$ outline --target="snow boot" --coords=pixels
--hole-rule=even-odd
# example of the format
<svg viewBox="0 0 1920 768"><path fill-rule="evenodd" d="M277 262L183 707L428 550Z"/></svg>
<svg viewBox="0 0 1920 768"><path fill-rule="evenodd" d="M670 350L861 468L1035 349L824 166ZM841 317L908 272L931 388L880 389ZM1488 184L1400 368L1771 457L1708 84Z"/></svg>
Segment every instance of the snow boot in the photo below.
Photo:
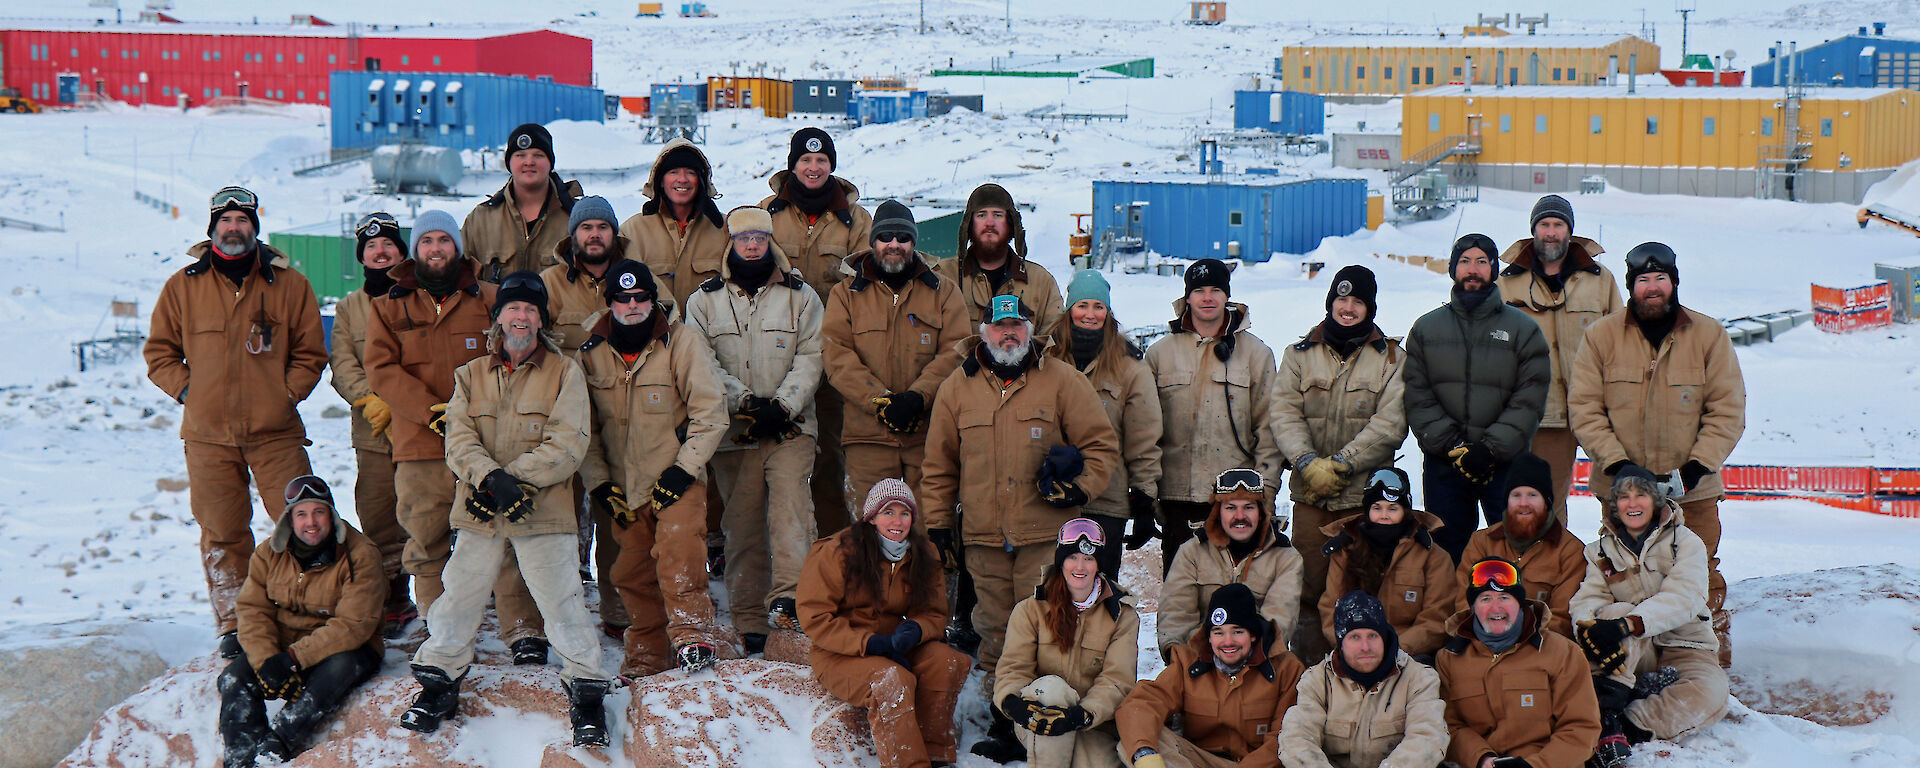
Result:
<svg viewBox="0 0 1920 768"><path fill-rule="evenodd" d="M966 616L951 617L945 631L947 643L955 649L970 656L977 656L978 650L983 639L972 626L970 617Z"/></svg>
<svg viewBox="0 0 1920 768"><path fill-rule="evenodd" d="M690 675L712 666L717 660L717 652L713 645L705 642L695 642L679 646L675 651L675 658L681 670Z"/></svg>
<svg viewBox="0 0 1920 768"><path fill-rule="evenodd" d="M270 731L259 742L255 753L256 763L264 763L268 765L282 764L292 759L298 753L278 734Z"/></svg>
<svg viewBox="0 0 1920 768"><path fill-rule="evenodd" d="M758 633L746 633L741 636L744 653L748 655L764 653L765 646L767 641L767 635Z"/></svg>
<svg viewBox="0 0 1920 768"><path fill-rule="evenodd" d="M773 600L769 609L767 618L770 625L775 628L803 632L797 614L796 601L792 598L783 597Z"/></svg>
<svg viewBox="0 0 1920 768"><path fill-rule="evenodd" d="M581 678L573 680L567 687L569 695L573 745L597 748L607 747L610 741L603 701L604 697L611 691L612 685L611 681Z"/></svg>
<svg viewBox="0 0 1920 768"><path fill-rule="evenodd" d="M412 706L400 716L400 724L407 729L423 733L432 733L438 729L442 721L454 715L458 708L458 695L464 675L458 679L450 679L444 671L434 667L414 664L412 670L422 689Z"/></svg>
<svg viewBox="0 0 1920 768"><path fill-rule="evenodd" d="M1631 754L1630 744L1622 726L1625 708L1633 699L1633 688L1607 677L1595 675L1593 681L1600 712L1601 726L1601 737L1588 764L1592 768L1623 768Z"/></svg>
<svg viewBox="0 0 1920 768"><path fill-rule="evenodd" d="M255 764L255 754L262 739L270 733L264 707L253 672L236 661L219 678L217 684L221 697L218 728L222 741L223 768L252 768Z"/></svg>
<svg viewBox="0 0 1920 768"><path fill-rule="evenodd" d="M514 665L547 665L549 644L545 638L529 637L514 641L510 647Z"/></svg>
<svg viewBox="0 0 1920 768"><path fill-rule="evenodd" d="M998 764L1003 764L1028 760L1027 750L1018 741L1013 730L1015 725L1011 719L996 708L989 708L992 719L987 732L987 737L970 748L970 752Z"/></svg>
<svg viewBox="0 0 1920 768"><path fill-rule="evenodd" d="M1635 684L1632 690L1632 698L1636 700L1647 698L1660 692L1678 681L1679 675L1677 669L1671 666L1662 666L1655 670L1641 673L1637 676Z"/></svg>
<svg viewBox="0 0 1920 768"><path fill-rule="evenodd" d="M218 652L221 659L233 659L242 655L243 650L235 630L222 634L218 638Z"/></svg>

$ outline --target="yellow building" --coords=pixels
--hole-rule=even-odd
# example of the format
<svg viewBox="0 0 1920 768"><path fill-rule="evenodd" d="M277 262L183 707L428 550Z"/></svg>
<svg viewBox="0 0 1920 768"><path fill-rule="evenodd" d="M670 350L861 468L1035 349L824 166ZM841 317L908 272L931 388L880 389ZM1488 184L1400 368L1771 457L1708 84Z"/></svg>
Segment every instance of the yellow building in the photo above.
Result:
<svg viewBox="0 0 1920 768"><path fill-rule="evenodd" d="M1807 88L1799 106L1799 153L1789 152L1785 89L1644 87L1631 94L1623 87L1489 87L1439 86L1402 99L1402 153L1406 158L1454 136L1478 145L1477 163L1479 183L1497 188L1544 192L1576 190L1582 177L1604 175L1611 186L1633 192L1711 196L1759 196L1817 202L1859 202L1867 188L1920 155L1920 93L1903 88Z"/></svg>
<svg viewBox="0 0 1920 768"><path fill-rule="evenodd" d="M1471 68L1473 84L1494 85L1497 72L1505 85L1593 85L1606 83L1609 72L1624 72L1634 63L1639 74L1655 74L1659 68L1659 46L1630 35L1554 34L1520 35L1489 27L1467 27L1468 34L1412 35L1389 34L1324 36L1283 48L1281 77L1287 89L1327 95L1398 95L1446 84L1465 84Z"/></svg>

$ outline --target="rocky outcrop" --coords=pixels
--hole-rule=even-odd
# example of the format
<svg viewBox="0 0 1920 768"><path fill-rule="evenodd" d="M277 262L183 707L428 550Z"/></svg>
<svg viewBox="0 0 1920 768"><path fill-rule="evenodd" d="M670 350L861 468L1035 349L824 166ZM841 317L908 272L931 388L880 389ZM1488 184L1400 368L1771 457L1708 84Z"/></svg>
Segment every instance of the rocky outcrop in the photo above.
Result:
<svg viewBox="0 0 1920 768"><path fill-rule="evenodd" d="M36 630L30 639L19 635L0 639L0 707L0 732L0 768L42 768L59 760L87 736L90 724L106 711L167 670L165 662L144 644L115 631L68 636Z"/></svg>

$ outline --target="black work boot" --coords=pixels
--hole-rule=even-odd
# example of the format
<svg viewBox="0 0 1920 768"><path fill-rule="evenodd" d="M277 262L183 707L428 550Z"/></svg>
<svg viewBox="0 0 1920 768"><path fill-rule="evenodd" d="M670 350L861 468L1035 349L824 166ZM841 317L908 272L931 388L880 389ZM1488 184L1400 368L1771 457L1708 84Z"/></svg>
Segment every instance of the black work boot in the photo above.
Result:
<svg viewBox="0 0 1920 768"><path fill-rule="evenodd" d="M230 668L219 677L217 685L221 695L218 729L223 745L222 755L224 768L252 768L255 764L255 755L261 741L270 733L264 707L252 671ZM244 666L236 661L234 667Z"/></svg>
<svg viewBox="0 0 1920 768"><path fill-rule="evenodd" d="M1593 679L1601 717L1601 736L1588 763L1594 768L1624 768L1631 753L1630 744L1623 727L1625 707L1633 700L1633 688L1607 677L1595 675Z"/></svg>
<svg viewBox="0 0 1920 768"><path fill-rule="evenodd" d="M514 665L545 665L548 661L549 642L545 638L529 637L515 641L510 646Z"/></svg>
<svg viewBox="0 0 1920 768"><path fill-rule="evenodd" d="M450 679L444 671L434 667L414 664L412 670L422 689L412 706L400 716L400 724L405 728L423 733L431 733L437 730L442 721L456 714L461 681L465 678Z"/></svg>
<svg viewBox="0 0 1920 768"><path fill-rule="evenodd" d="M996 708L990 708L992 721L987 732L987 737L970 748L971 753L1000 764L1028 760L1027 749L1015 738L1013 721Z"/></svg>
<svg viewBox="0 0 1920 768"><path fill-rule="evenodd" d="M568 688L573 745L598 748L608 747L610 738L607 727L603 699L611 690L611 681L581 678L573 680Z"/></svg>
<svg viewBox="0 0 1920 768"><path fill-rule="evenodd" d="M231 631L218 636L218 651L220 659L233 659L238 657L242 654L243 650L237 635L237 631Z"/></svg>

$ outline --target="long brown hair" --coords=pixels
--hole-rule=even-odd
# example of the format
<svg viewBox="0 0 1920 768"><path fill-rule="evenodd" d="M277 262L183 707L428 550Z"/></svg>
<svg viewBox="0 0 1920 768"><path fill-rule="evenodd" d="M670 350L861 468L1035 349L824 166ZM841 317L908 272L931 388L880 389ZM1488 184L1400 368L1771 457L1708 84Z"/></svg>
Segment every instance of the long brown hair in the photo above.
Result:
<svg viewBox="0 0 1920 768"><path fill-rule="evenodd" d="M1092 380L1117 368L1123 356L1140 357L1140 353L1120 331L1111 307L1109 307L1104 330L1103 346L1092 365L1084 372L1088 379ZM1053 342L1048 355L1077 368L1072 352L1071 319L1071 307L1068 308L1047 331Z"/></svg>
<svg viewBox="0 0 1920 768"><path fill-rule="evenodd" d="M838 534L845 556L844 581L848 596L864 593L877 603L886 600L881 588L891 564L886 558L880 544L881 535L870 521L857 521ZM939 558L923 532L915 527L908 532L909 555L907 562L907 577L910 603L916 605L931 601L945 592L945 581Z"/></svg>
<svg viewBox="0 0 1920 768"><path fill-rule="evenodd" d="M1042 592L1046 603L1044 623L1053 636L1055 644L1063 654L1071 653L1079 623L1079 611L1076 607L1061 570L1055 567L1047 570L1042 583ZM1104 580L1096 575L1096 584Z"/></svg>

